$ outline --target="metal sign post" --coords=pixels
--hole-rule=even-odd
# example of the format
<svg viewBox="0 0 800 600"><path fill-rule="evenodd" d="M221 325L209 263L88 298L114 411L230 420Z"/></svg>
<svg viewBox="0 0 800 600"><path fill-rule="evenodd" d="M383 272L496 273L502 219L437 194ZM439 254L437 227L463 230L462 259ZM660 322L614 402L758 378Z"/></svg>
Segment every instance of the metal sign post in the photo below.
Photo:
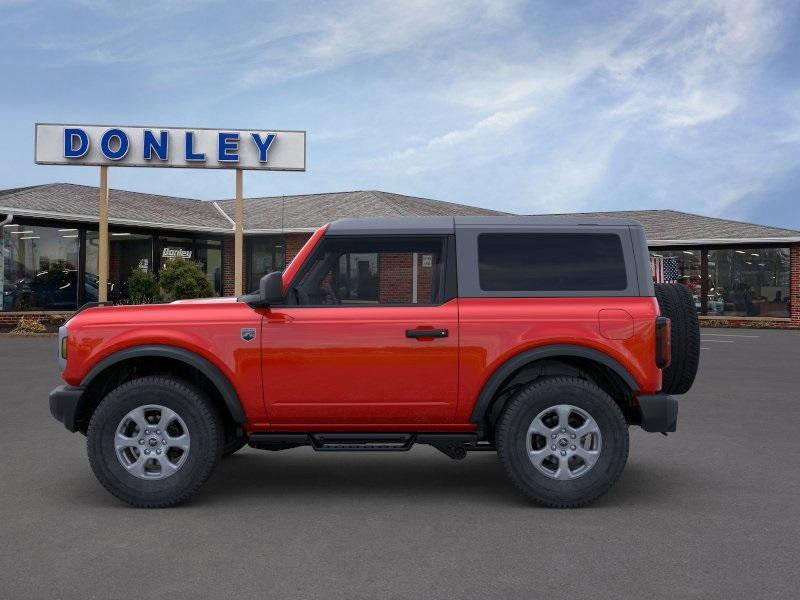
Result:
<svg viewBox="0 0 800 600"><path fill-rule="evenodd" d="M108 166L235 169L236 176L235 219L234 231L235 243L235 295L243 294L244 231L243 170L290 171L306 171L306 135L304 131L254 130L226 130L202 128L177 128L129 126L80 125L37 123L35 127L35 164L100 166L99 214L98 301L107 301L109 268L109 236L108 229L109 207Z"/></svg>
<svg viewBox="0 0 800 600"><path fill-rule="evenodd" d="M108 212L109 202L108 179L108 166L100 166L99 199L99 240L98 263L98 302L106 302L108 293L109 248Z"/></svg>
<svg viewBox="0 0 800 600"><path fill-rule="evenodd" d="M235 202L235 249L234 253L235 261L235 295L239 296L243 294L243 238L244 220L243 197L243 171L240 169L236 169L236 182L235 187L236 191Z"/></svg>

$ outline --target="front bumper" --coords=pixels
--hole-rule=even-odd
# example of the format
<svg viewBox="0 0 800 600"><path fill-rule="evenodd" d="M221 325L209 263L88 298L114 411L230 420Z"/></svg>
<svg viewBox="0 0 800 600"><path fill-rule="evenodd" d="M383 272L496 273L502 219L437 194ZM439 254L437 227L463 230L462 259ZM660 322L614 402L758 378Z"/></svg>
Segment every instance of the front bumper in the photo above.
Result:
<svg viewBox="0 0 800 600"><path fill-rule="evenodd" d="M664 433L676 431L678 412L678 400L662 392L655 394L638 396L637 400L639 404L641 417L641 426L645 431L652 432L660 432Z"/></svg>
<svg viewBox="0 0 800 600"><path fill-rule="evenodd" d="M77 419L83 396L85 389L82 387L63 385L52 390L49 396L50 411L54 418L62 423L69 431L74 432L77 430Z"/></svg>

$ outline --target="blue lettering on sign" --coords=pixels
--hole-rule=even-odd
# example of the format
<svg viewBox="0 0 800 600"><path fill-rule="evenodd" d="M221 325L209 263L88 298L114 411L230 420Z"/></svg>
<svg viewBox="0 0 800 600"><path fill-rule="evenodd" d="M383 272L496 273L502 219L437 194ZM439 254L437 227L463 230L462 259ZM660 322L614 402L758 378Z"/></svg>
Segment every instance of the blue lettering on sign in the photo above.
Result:
<svg viewBox="0 0 800 600"><path fill-rule="evenodd" d="M205 153L195 153L193 148L194 140L194 132L188 130L185 134L185 161L197 161L204 162L206 159Z"/></svg>
<svg viewBox="0 0 800 600"><path fill-rule="evenodd" d="M218 162L239 162L239 157L238 150L239 134L237 133L220 132L218 135Z"/></svg>
<svg viewBox="0 0 800 600"><path fill-rule="evenodd" d="M276 134L267 134L263 140L258 133L251 133L252 138L259 151L259 161L265 163L268 161L268 151L273 142L276 137Z"/></svg>
<svg viewBox="0 0 800 600"><path fill-rule="evenodd" d="M168 151L168 131L163 130L159 132L159 137L158 141L151 130L144 130L143 145L143 158L146 160L152 160L152 154L154 151L159 160L167 161Z"/></svg>
<svg viewBox="0 0 800 600"><path fill-rule="evenodd" d="M120 160L127 154L129 146L129 141L126 133L120 129L108 129L103 135L101 139L101 150L104 156L110 160ZM118 139L118 145L116 150L111 149L111 140Z"/></svg>
<svg viewBox="0 0 800 600"><path fill-rule="evenodd" d="M79 158L86 155L90 147L89 139L85 131L79 128L64 128L64 158Z"/></svg>

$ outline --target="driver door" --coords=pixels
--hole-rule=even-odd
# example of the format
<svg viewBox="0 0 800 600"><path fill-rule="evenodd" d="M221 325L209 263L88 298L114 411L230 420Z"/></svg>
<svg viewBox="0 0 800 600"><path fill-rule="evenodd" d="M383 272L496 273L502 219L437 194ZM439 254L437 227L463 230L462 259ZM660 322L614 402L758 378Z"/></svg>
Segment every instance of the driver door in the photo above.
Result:
<svg viewBox="0 0 800 600"><path fill-rule="evenodd" d="M324 238L290 288L286 306L273 306L263 315L263 364L265 399L270 424L304 427L410 426L452 423L457 403L458 358L458 314L456 297L447 298L445 280L448 236L422 236L415 238Z"/></svg>

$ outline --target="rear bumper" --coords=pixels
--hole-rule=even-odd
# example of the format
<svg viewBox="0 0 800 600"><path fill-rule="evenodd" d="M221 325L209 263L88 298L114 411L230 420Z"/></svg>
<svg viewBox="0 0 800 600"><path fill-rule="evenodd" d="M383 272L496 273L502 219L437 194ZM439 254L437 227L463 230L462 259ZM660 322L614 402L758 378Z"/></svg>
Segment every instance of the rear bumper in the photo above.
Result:
<svg viewBox="0 0 800 600"><path fill-rule="evenodd" d="M51 391L49 398L50 410L53 417L64 425L69 431L74 432L77 430L77 416L79 413L79 409L85 389L81 387L62 385Z"/></svg>
<svg viewBox="0 0 800 600"><path fill-rule="evenodd" d="M660 432L664 433L676 431L678 412L678 400L662 392L655 394L638 396L637 400L639 404L641 416L641 426L645 431L652 432Z"/></svg>

